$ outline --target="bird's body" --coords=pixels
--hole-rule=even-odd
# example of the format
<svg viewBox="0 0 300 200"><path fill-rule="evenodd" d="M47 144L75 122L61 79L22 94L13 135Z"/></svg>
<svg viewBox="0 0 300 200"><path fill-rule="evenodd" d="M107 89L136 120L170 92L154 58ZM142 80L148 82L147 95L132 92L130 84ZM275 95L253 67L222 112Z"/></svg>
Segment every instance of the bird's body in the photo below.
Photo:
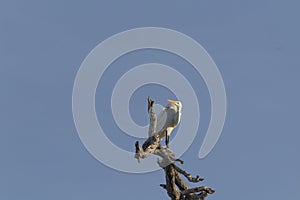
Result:
<svg viewBox="0 0 300 200"><path fill-rule="evenodd" d="M174 128L176 128L179 123L180 123L181 113L182 104L178 101L168 100L169 103L158 116L157 123L156 132L159 136L159 137L161 141L165 136L166 138L166 142L167 148L169 143L169 138Z"/></svg>

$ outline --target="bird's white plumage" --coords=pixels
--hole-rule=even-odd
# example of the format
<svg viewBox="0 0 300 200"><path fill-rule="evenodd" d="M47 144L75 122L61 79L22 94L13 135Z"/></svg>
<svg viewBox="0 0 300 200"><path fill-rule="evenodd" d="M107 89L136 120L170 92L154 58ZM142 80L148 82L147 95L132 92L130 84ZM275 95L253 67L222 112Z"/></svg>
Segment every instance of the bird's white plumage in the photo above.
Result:
<svg viewBox="0 0 300 200"><path fill-rule="evenodd" d="M157 118L156 133L160 132L163 128L166 122L167 116L166 110L164 107L163 110L158 114Z"/></svg>
<svg viewBox="0 0 300 200"><path fill-rule="evenodd" d="M167 137L169 137L173 130L178 125L180 121L182 104L178 101L168 100L170 103L158 114L157 119L156 133L159 134L159 138L162 139L167 135Z"/></svg>

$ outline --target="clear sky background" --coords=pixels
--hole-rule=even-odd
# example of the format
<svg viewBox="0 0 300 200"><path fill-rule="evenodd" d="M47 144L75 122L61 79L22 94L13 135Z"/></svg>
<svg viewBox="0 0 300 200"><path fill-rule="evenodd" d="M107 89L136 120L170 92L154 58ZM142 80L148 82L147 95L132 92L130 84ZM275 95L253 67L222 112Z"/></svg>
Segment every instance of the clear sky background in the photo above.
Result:
<svg viewBox="0 0 300 200"><path fill-rule="evenodd" d="M112 35L135 27L156 26L174 29L189 35L203 45L215 61L223 77L227 93L228 103L227 119L220 139L210 155L202 160L198 160L198 151L209 122L210 113L209 95L201 77L196 77L188 64L174 55L163 52L147 50L126 55L115 62L106 73L106 86L99 85L96 96L98 118L112 134L108 136L113 142L125 149L132 150L135 139L126 136L116 127L110 113L106 112L109 105L109 92L120 75L133 66L151 61L168 64L181 71L192 81L201 103L201 126L197 137L190 148L182 157L185 162L184 168L192 174L203 176L205 180L202 184L216 189L216 193L207 199L241 199L245 200L262 199L285 199L296 200L300 199L299 118L300 108L299 104L300 68L299 54L300 50L300 3L296 1L263 0L243 1L232 0L222 1L211 0L185 1L31 1L1 0L0 5L0 92L0 200L69 199L75 200L122 199L168 199L165 191L158 186L165 182L163 172L159 171L145 174L130 174L118 172L105 166L91 156L80 141L73 122L71 101L73 83L81 62L97 44ZM149 94L161 104L174 95L160 86L146 86L141 88L134 94L130 108L133 119L140 124L147 124L146 102L145 97Z"/></svg>

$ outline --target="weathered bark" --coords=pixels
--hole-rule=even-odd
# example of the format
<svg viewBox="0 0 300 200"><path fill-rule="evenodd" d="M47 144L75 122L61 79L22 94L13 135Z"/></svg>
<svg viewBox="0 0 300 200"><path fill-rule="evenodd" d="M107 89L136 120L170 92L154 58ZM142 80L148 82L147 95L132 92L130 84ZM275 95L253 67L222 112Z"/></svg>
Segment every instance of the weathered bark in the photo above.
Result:
<svg viewBox="0 0 300 200"><path fill-rule="evenodd" d="M215 192L213 189L203 186L199 187L191 188L184 182L180 175L182 174L188 181L193 182L199 182L205 180L199 176L193 177L188 173L175 165L175 161L179 161L183 165L183 161L175 157L174 153L168 148L160 144L160 140L156 132L156 115L154 109L154 101L148 97L148 110L150 122L148 133L148 139L144 143L141 149L138 140L135 145L136 150L135 157L139 163L141 158L146 158L148 155L153 154L157 155L162 158L160 160L159 157L157 162L160 167L164 169L165 174L166 184L160 184L160 186L167 190L168 196L173 200L204 200L209 194L213 194Z"/></svg>

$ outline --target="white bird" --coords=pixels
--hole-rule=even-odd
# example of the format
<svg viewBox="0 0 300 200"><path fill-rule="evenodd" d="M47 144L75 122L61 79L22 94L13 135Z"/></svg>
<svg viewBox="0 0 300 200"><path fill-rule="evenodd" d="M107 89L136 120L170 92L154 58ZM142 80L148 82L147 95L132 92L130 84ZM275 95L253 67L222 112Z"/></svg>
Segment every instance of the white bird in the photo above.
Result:
<svg viewBox="0 0 300 200"><path fill-rule="evenodd" d="M160 141L161 140L165 137L166 137L165 143L168 148L169 143L169 139L172 132L174 128L178 127L177 126L180 122L182 105L180 101L168 100L169 104L160 112L157 118L157 121L156 132L159 136Z"/></svg>

